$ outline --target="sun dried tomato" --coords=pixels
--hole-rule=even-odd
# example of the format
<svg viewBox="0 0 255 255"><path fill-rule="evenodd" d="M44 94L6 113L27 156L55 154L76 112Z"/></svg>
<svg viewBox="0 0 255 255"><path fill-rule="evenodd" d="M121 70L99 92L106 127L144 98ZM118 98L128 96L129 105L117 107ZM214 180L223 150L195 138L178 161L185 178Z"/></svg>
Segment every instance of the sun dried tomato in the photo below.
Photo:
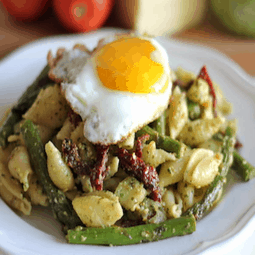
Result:
<svg viewBox="0 0 255 255"><path fill-rule="evenodd" d="M151 198L155 201L161 201L161 193L159 185L159 179L158 174L155 168L149 165L146 165L144 161L142 159L142 148L141 148L143 140L148 139L147 135L146 135L139 138L138 137L136 152L132 154L127 151L126 149L120 148L118 151L118 155L120 162L120 167L129 174L133 176L143 183L145 187L151 191Z"/></svg>
<svg viewBox="0 0 255 255"><path fill-rule="evenodd" d="M81 116L73 111L71 108L68 113L68 117L70 122L75 126L73 127L77 127L82 120Z"/></svg>
<svg viewBox="0 0 255 255"><path fill-rule="evenodd" d="M108 156L109 146L100 145L96 145L97 157L96 163L94 167L91 169L90 174L90 179L92 187L96 189L97 190L102 190L103 188L103 181L108 171L108 168L106 167L107 159L108 161Z"/></svg>
<svg viewBox="0 0 255 255"><path fill-rule="evenodd" d="M243 144L237 139L236 138L235 149L239 150L237 149L239 149L243 147Z"/></svg>
<svg viewBox="0 0 255 255"><path fill-rule="evenodd" d="M137 157L142 158L142 151L143 145L150 137L150 135L148 134L144 134L146 135L140 136L137 140L136 145L136 149L135 154Z"/></svg>
<svg viewBox="0 0 255 255"><path fill-rule="evenodd" d="M203 66L199 73L198 78L200 78L204 80L208 83L210 90L210 94L211 94L213 98L213 102L214 116L217 117L216 106L217 102L215 90L212 82L208 74L206 66Z"/></svg>
<svg viewBox="0 0 255 255"><path fill-rule="evenodd" d="M90 173L90 168L88 164L87 164L83 161L82 160L79 154L78 148L76 144L72 142L72 140L67 138L63 140L62 145L62 153L65 161L68 165L68 166L72 168L76 174L81 175L85 175Z"/></svg>
<svg viewBox="0 0 255 255"><path fill-rule="evenodd" d="M108 157L109 146L99 145L95 145L96 150L97 154L97 159L95 164L93 165L89 164L81 159L78 148L76 144L72 142L72 140L67 138L63 140L62 147L62 151L64 159L68 166L72 168L75 173L82 176L85 175L89 175L92 187L96 189L97 190L102 190L103 188L103 181L108 171L108 167L107 169L106 164Z"/></svg>

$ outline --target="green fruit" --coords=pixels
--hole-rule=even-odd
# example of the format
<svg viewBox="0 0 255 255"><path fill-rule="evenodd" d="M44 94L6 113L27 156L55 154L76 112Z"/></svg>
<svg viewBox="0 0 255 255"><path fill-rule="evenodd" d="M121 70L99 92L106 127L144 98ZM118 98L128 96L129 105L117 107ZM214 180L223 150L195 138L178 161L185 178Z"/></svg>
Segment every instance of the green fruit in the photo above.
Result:
<svg viewBox="0 0 255 255"><path fill-rule="evenodd" d="M251 37L255 37L255 0L211 0L211 8L214 14L225 27L229 30L237 34Z"/></svg>

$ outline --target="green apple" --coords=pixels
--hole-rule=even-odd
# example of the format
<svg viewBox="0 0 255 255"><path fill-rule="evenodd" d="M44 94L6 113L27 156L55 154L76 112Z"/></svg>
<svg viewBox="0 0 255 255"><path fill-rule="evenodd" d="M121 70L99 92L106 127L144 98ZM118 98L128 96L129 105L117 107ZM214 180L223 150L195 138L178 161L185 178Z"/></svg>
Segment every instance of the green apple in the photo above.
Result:
<svg viewBox="0 0 255 255"><path fill-rule="evenodd" d="M255 37L255 0L211 0L211 8L213 12L223 25L228 29L237 34L251 37Z"/></svg>

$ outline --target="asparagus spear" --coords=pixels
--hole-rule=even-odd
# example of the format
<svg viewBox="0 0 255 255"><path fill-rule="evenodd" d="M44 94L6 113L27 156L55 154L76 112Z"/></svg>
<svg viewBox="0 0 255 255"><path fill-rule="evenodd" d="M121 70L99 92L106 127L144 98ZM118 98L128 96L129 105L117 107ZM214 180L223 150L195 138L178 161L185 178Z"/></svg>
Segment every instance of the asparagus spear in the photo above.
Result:
<svg viewBox="0 0 255 255"><path fill-rule="evenodd" d="M190 100L189 99L187 103L188 107L188 111L189 117L191 120L195 120L199 118L200 118L201 112L200 106L199 104L194 102Z"/></svg>
<svg viewBox="0 0 255 255"><path fill-rule="evenodd" d="M0 146L6 147L8 143L7 140L8 136L10 136L14 131L14 125L19 122L22 118L22 114L24 114L30 107L33 103L42 87L45 87L51 83L50 79L48 77L48 73L49 69L48 64L42 71L38 77L26 90L12 109L0 130Z"/></svg>
<svg viewBox="0 0 255 255"><path fill-rule="evenodd" d="M233 153L233 163L231 167L242 177L244 181L248 181L253 178L255 177L255 167L253 166L239 154L237 150L234 150ZM219 141L223 141L223 134L219 133L213 136L214 139Z"/></svg>
<svg viewBox="0 0 255 255"><path fill-rule="evenodd" d="M185 149L185 145L182 143L169 137L169 136L160 135L159 133L148 126L146 126L136 132L136 138L145 134L149 134L150 135L149 142L153 140L154 141L156 142L156 146L159 148L163 149L168 152L172 152L177 154L176 155L179 159L183 154Z"/></svg>
<svg viewBox="0 0 255 255"><path fill-rule="evenodd" d="M184 215L189 215L193 214L194 215L196 219L200 219L209 209L213 207L218 200L220 198L224 183L226 182L226 176L228 172L232 162L232 160L231 160L234 148L234 137L232 137L232 133L230 129L226 130L226 135L223 140L222 151L223 157L223 161L221 165L220 164L219 174L215 178L208 188L202 200L199 202L195 204L184 213Z"/></svg>
<svg viewBox="0 0 255 255"><path fill-rule="evenodd" d="M166 129L165 131L166 121L166 112L164 112L159 118L155 120L152 124L153 129L154 129L161 135L165 135Z"/></svg>
<svg viewBox="0 0 255 255"><path fill-rule="evenodd" d="M223 155L223 161L221 165L220 166L220 170L219 172L221 176L226 177L232 163L233 151L234 151L235 139L233 136L233 134L232 129L228 127L226 130L226 134L224 138L223 139L223 143L222 147L221 152Z"/></svg>
<svg viewBox="0 0 255 255"><path fill-rule="evenodd" d="M7 139L12 133L13 135L14 129L14 125L20 121L21 120L21 116L18 114L14 112L10 112L7 117L4 123L0 128L0 146L6 147L7 145Z"/></svg>
<svg viewBox="0 0 255 255"><path fill-rule="evenodd" d="M65 226L69 229L69 228L73 228L82 223L73 209L70 201L66 198L65 194L56 187L51 180L48 173L47 166L47 162L46 155L43 144L41 141L38 130L31 120L26 120L22 126L21 131L25 141L26 146L28 150L30 156L30 160L34 170L35 171L42 186L49 199L55 218L61 222Z"/></svg>
<svg viewBox="0 0 255 255"><path fill-rule="evenodd" d="M165 221L161 223L157 224L148 224L125 228L116 227L96 228L90 228L78 227L72 230L68 230L67 239L69 243L80 244L110 245L124 245L135 244L159 240L175 236L179 236L183 235L190 234L196 230L196 221L193 215L190 216L182 217Z"/></svg>
<svg viewBox="0 0 255 255"><path fill-rule="evenodd" d="M194 215L197 220L201 218L202 218L203 215L213 207L218 200L220 195L221 195L222 189L225 182L225 178L219 175L217 176L216 176L214 180L210 185L207 190L206 193L203 198L200 202L196 203L183 214L184 216L187 215Z"/></svg>
<svg viewBox="0 0 255 255"><path fill-rule="evenodd" d="M248 162L247 162L235 149L233 153L234 161L232 167L243 179L244 181L248 181L253 178L255 177L255 167L253 166Z"/></svg>

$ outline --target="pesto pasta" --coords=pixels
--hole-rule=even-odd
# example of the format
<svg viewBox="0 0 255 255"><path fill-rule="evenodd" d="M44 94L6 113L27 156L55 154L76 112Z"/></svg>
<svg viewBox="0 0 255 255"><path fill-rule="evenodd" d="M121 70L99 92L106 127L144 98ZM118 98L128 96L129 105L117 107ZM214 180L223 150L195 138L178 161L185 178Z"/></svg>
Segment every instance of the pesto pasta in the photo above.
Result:
<svg viewBox="0 0 255 255"><path fill-rule="evenodd" d="M172 73L173 81L172 94L166 109L156 118L133 132L119 142L106 145L91 142L84 135L84 126L86 122L70 105L63 93L60 83L67 81L62 78L58 80L55 74L57 63L49 53L46 76L50 73L51 83L35 89L37 94L32 103L30 102L25 110L15 121L13 130L4 138L6 126L13 110L5 116L7 121L3 120L0 135L3 142L0 148L0 196L14 210L26 215L30 215L34 205L52 206L54 215L65 227L68 242L75 243L74 233L79 229L89 232L92 228L108 231L125 228L131 233L142 227L149 230L158 224L167 223L170 229L177 223L184 226L175 233L168 234L164 238L179 235L189 234L195 231L196 221L213 208L222 195L226 175L235 158L236 153L235 149L237 129L237 121L228 119L233 107L223 95L220 86L211 81L204 66L197 75L180 67ZM33 131L38 133L37 143L43 147L43 153L33 154L34 148L28 147L28 137L33 135ZM75 47L70 53L59 51L60 56L67 57L75 51L78 57L84 59L91 54L87 49ZM32 162L38 157L43 157L46 171L40 174ZM120 245L134 243L120 237ZM55 193L61 197L60 202L53 201ZM63 212L62 219L59 209L63 206L69 209ZM137 238L136 243L148 240L144 237ZM54 188L50 197L47 184ZM73 223L67 224L69 215ZM96 244L105 244L105 242L99 240ZM69 67L64 76L68 78ZM214 200L208 200L211 193ZM25 132L31 132L26 137ZM87 243L85 238L81 243ZM76 79L72 75L72 82Z"/></svg>

